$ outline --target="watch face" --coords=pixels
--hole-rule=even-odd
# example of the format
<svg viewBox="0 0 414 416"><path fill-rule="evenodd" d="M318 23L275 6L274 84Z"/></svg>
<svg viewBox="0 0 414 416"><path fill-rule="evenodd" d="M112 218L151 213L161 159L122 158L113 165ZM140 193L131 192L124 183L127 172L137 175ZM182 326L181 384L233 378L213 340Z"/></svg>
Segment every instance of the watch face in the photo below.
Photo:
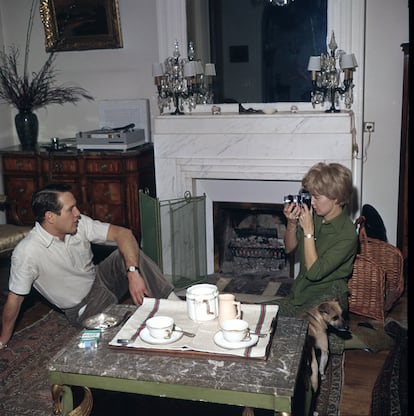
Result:
<svg viewBox="0 0 414 416"><path fill-rule="evenodd" d="M128 270L131 271L131 272L136 270L136 267L134 266L130 266Z"/></svg>

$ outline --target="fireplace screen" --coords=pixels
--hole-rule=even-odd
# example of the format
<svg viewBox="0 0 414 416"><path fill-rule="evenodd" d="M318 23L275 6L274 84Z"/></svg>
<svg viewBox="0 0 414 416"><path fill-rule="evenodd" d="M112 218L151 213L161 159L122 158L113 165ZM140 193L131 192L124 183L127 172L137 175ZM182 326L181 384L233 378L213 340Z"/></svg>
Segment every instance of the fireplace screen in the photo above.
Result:
<svg viewBox="0 0 414 416"><path fill-rule="evenodd" d="M205 196L192 197L190 192L186 192L183 198L161 201L140 190L139 199L141 218L141 249L156 262L167 276L171 274L172 282L177 289L184 288L206 280L207 276L206 229Z"/></svg>

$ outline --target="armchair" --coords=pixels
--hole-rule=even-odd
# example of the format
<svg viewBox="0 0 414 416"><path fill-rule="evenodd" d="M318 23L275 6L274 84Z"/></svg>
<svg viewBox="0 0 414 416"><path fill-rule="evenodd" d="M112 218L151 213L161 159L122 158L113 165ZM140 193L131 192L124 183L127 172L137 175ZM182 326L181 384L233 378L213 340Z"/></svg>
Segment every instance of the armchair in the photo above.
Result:
<svg viewBox="0 0 414 416"><path fill-rule="evenodd" d="M10 255L19 241L23 239L28 233L32 227L28 226L24 226L18 217L16 207L14 202L9 200L6 195L0 194L0 210L7 210L8 208L10 214L15 222L15 224L0 224L0 257L6 257Z"/></svg>

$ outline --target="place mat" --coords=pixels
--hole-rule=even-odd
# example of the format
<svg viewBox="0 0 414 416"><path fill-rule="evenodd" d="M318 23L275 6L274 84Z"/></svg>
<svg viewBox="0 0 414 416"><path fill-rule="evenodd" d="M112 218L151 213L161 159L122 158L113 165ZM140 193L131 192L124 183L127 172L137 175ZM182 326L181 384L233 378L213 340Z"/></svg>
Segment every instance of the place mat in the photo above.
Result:
<svg viewBox="0 0 414 416"><path fill-rule="evenodd" d="M269 344L272 338L274 325L278 310L278 305L241 305L242 318L247 321L252 332L266 333L266 337L259 337L256 345L247 348L229 349L218 346L214 341L214 336L219 330L218 319L202 322L195 322L188 317L186 302L175 301L166 299L145 298L143 303L135 312L123 327L118 332L109 343L109 346L133 351L134 350L186 352L199 352L249 358L266 358ZM192 338L185 335L176 341L168 344L154 345L143 341L139 335L144 328L146 320L156 315L164 315L173 317L176 325L183 330L197 334ZM134 339L133 343L125 346L118 343L117 339L130 339Z"/></svg>

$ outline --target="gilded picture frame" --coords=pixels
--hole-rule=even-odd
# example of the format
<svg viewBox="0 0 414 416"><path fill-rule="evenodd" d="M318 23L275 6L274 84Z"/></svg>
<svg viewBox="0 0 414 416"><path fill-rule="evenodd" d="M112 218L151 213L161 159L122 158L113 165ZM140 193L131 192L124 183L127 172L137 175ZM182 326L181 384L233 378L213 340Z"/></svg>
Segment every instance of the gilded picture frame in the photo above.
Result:
<svg viewBox="0 0 414 416"><path fill-rule="evenodd" d="M75 51L95 49L109 49L122 48L123 46L118 0L40 0L40 13L45 32L45 47L47 52L58 51Z"/></svg>

